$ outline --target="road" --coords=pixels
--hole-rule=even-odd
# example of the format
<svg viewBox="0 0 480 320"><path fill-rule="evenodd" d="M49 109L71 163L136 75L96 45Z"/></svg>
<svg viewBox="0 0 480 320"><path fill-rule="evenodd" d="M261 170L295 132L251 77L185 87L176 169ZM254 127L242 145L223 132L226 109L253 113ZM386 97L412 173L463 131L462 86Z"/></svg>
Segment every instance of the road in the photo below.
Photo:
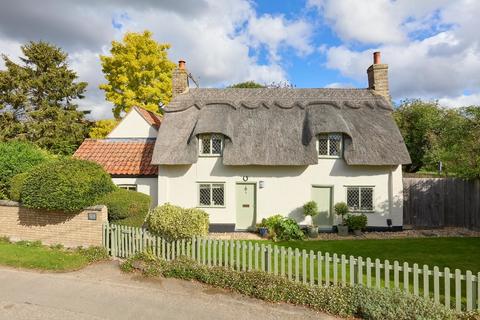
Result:
<svg viewBox="0 0 480 320"><path fill-rule="evenodd" d="M109 262L90 266L80 271L68 273L45 273L0 267L0 319L67 319L71 320L82 319L194 319L263 319L334 319L336 318L304 308L285 304L272 304L197 283L173 279L146 279L138 275L127 275L120 272L116 262Z"/></svg>

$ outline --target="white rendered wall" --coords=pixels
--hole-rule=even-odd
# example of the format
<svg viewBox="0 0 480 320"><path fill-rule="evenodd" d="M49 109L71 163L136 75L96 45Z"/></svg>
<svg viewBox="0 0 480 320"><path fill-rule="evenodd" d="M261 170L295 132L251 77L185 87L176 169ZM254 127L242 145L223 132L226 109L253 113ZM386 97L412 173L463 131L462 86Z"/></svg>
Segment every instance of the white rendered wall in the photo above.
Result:
<svg viewBox="0 0 480 320"><path fill-rule="evenodd" d="M343 159L319 159L318 165L296 167L288 166L223 166L222 158L200 157L194 165L160 166L158 179L159 191L158 201L160 205L167 202L185 207L195 207L198 203L198 182L224 182L226 190L225 197L226 206L222 208L209 208L205 209L210 215L210 223L235 223L235 212L236 208L235 197L236 193L235 184L242 181L242 176L248 176L248 182L257 183L257 220L276 214L280 214L294 218L299 222L303 221L302 207L304 203L311 200L311 189L313 185L333 187L333 204L342 201L346 201L346 186L374 186L374 197L375 213L367 213L369 226L386 226L386 219L391 218L394 226L402 226L403 220L403 190L401 166L347 166ZM264 181L264 189L258 189L258 181Z"/></svg>
<svg viewBox="0 0 480 320"><path fill-rule="evenodd" d="M151 196L152 202L152 207L157 206L158 202L158 179L155 177L149 177L147 178L140 177L136 178L112 178L113 183L116 185L126 184L128 185L137 184L137 191Z"/></svg>
<svg viewBox="0 0 480 320"><path fill-rule="evenodd" d="M133 108L125 117L112 131L106 138L157 138L158 131L152 126Z"/></svg>

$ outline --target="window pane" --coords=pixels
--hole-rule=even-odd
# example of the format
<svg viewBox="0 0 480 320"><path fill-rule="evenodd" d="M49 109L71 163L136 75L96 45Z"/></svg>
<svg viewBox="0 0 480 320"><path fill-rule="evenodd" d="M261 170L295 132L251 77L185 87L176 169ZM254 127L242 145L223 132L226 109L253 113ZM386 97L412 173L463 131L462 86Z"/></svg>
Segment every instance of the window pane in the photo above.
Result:
<svg viewBox="0 0 480 320"><path fill-rule="evenodd" d="M358 210L360 206L359 205L359 188L357 187L351 187L347 188L347 203L348 207L352 210Z"/></svg>
<svg viewBox="0 0 480 320"><path fill-rule="evenodd" d="M318 149L319 155L328 155L328 137L325 135L320 135L318 139L318 145L319 151Z"/></svg>
<svg viewBox="0 0 480 320"><path fill-rule="evenodd" d="M201 137L201 144L202 142L201 149L201 153L204 154L210 154L210 136L208 135L206 135Z"/></svg>
<svg viewBox="0 0 480 320"><path fill-rule="evenodd" d="M211 192L210 185L208 184L200 184L199 189L199 204L202 205L207 206L211 205L211 201L210 192Z"/></svg>
<svg viewBox="0 0 480 320"><path fill-rule="evenodd" d="M363 210L369 210L369 211L373 210L373 188L361 188L361 200L360 209Z"/></svg>
<svg viewBox="0 0 480 320"><path fill-rule="evenodd" d="M220 155L222 151L222 138L219 136L212 136L212 154L215 154Z"/></svg>
<svg viewBox="0 0 480 320"><path fill-rule="evenodd" d="M341 154L341 144L342 136L339 134L330 134L329 137L330 144L329 145L329 155L334 156L340 156Z"/></svg>
<svg viewBox="0 0 480 320"><path fill-rule="evenodd" d="M213 205L218 206L223 206L224 204L224 185L222 184L213 184L212 187L212 195Z"/></svg>

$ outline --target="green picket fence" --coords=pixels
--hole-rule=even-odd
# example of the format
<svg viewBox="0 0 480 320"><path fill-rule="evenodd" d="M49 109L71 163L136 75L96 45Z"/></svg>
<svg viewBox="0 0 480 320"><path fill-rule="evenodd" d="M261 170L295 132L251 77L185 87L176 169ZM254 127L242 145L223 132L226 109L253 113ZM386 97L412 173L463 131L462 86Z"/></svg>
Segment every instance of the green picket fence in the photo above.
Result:
<svg viewBox="0 0 480 320"><path fill-rule="evenodd" d="M210 266L222 266L241 271L263 271L286 277L290 280L312 285L338 285L355 284L379 288L397 288L435 301L458 311L480 309L480 273L474 275L470 270L463 273L457 269L452 271L448 267L441 270L436 266L432 268L426 265L402 263L376 259L349 256L287 248L282 246L273 246L249 241L219 240L204 238L195 238L169 242L140 228L105 223L103 227L103 243L112 257L127 258L137 253L148 250L166 260L172 260L180 256L187 256L202 264Z"/></svg>

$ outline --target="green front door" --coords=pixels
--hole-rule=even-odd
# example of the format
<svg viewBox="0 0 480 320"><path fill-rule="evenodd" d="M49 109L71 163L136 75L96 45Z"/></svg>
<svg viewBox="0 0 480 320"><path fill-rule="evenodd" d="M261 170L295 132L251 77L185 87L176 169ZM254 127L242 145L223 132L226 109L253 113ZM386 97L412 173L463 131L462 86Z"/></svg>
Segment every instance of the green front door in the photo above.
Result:
<svg viewBox="0 0 480 320"><path fill-rule="evenodd" d="M319 226L321 230L322 229L328 230L332 228L333 223L332 200L332 187L322 187L312 186L312 200L316 202L318 206L319 214L313 218L314 224Z"/></svg>
<svg viewBox="0 0 480 320"><path fill-rule="evenodd" d="M256 188L255 184L247 183L238 183L236 186L236 230L246 230L252 227L254 227L256 220L255 216L256 212L255 193Z"/></svg>

